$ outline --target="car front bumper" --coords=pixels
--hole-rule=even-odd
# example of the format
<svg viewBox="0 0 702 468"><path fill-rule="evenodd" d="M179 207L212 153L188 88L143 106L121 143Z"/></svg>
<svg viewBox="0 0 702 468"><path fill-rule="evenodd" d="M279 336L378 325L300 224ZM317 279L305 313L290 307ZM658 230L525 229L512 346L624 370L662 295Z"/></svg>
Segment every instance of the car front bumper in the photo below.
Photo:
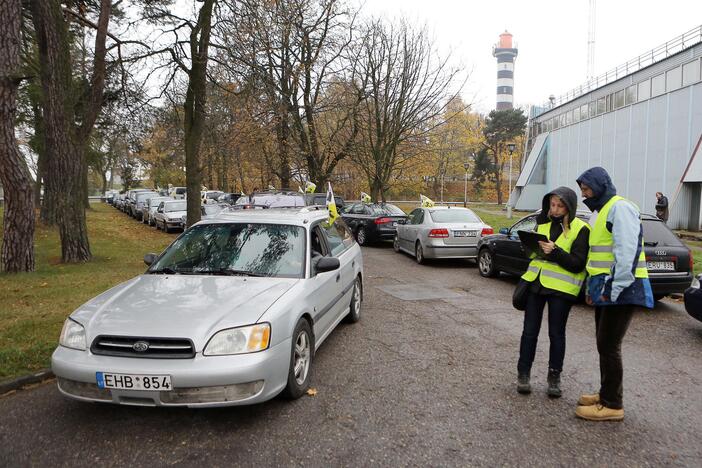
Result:
<svg viewBox="0 0 702 468"><path fill-rule="evenodd" d="M77 400L141 406L168 406L211 407L255 404L272 398L286 387L290 360L291 342L290 338L262 352L227 356L203 356L200 352L193 359L146 359L96 355L86 351L79 351L59 346L52 355L51 367L57 378L59 390L66 396ZM145 375L167 375L171 377L172 391L163 391L100 389L97 385L96 372Z"/></svg>

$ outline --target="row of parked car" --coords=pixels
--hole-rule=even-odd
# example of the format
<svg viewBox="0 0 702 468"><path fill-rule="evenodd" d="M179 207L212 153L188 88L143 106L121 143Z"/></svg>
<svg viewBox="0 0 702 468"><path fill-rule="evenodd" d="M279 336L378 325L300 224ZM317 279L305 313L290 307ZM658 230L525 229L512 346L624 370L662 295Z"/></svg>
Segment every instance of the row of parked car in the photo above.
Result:
<svg viewBox="0 0 702 468"><path fill-rule="evenodd" d="M530 261L519 239L518 230L532 231L536 229L538 211L522 218L510 227L502 227L497 234L471 210L466 208L437 206L429 208L416 208L407 215L399 208L390 204L369 204L357 203L345 207L342 211L342 216L354 234L359 244L392 239L394 251L412 255L420 265L428 259L459 258L476 259L479 274L485 277L493 277L503 273L520 276L526 271ZM684 294L686 309L694 317L702 321L702 292L700 288L701 275L694 279L692 252L663 221L650 214L642 214L641 218L644 232L644 247L649 275L655 300L659 300L668 295L676 293ZM587 222L591 212L578 210L577 216Z"/></svg>

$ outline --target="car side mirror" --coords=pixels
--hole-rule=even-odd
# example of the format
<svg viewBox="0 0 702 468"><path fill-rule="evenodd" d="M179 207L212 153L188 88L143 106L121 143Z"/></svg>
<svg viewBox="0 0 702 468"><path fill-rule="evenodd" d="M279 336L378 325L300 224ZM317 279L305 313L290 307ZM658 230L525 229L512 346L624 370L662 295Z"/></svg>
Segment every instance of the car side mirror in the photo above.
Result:
<svg viewBox="0 0 702 468"><path fill-rule="evenodd" d="M157 259L158 255L153 253L147 253L144 257L144 263L149 266L153 264L153 262Z"/></svg>
<svg viewBox="0 0 702 468"><path fill-rule="evenodd" d="M499 234L508 235L510 231L509 228L503 227L499 229Z"/></svg>
<svg viewBox="0 0 702 468"><path fill-rule="evenodd" d="M332 257L321 257L317 262L315 266L315 273L321 273L336 270L340 268L340 262L338 258Z"/></svg>

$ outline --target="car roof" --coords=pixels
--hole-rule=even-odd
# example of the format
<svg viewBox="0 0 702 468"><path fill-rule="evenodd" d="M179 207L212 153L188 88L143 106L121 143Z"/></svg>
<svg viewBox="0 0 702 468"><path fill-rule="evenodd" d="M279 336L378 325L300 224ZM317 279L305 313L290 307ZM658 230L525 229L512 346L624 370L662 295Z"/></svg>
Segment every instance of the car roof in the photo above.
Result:
<svg viewBox="0 0 702 468"><path fill-rule="evenodd" d="M456 206L436 205L438 206L429 207L425 207L426 209L431 210L444 210L448 209L457 210L462 210L473 211L469 208L460 206Z"/></svg>
<svg viewBox="0 0 702 468"><path fill-rule="evenodd" d="M250 210L238 209L225 209L219 212L215 218L203 221L207 223L249 222L272 224L277 223L303 226L312 222L328 218L328 211L322 207L299 207L295 208L248 209Z"/></svg>

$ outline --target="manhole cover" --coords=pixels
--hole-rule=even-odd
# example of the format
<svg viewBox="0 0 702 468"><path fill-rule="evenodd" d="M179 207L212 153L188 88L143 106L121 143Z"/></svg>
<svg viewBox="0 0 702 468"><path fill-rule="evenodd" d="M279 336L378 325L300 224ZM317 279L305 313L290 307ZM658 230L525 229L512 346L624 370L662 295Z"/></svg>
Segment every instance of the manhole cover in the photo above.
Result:
<svg viewBox="0 0 702 468"><path fill-rule="evenodd" d="M403 300L409 300L446 299L459 298L464 296L454 291L444 288L436 286L421 284L403 284L401 285L393 285L375 286L380 290L397 298Z"/></svg>

